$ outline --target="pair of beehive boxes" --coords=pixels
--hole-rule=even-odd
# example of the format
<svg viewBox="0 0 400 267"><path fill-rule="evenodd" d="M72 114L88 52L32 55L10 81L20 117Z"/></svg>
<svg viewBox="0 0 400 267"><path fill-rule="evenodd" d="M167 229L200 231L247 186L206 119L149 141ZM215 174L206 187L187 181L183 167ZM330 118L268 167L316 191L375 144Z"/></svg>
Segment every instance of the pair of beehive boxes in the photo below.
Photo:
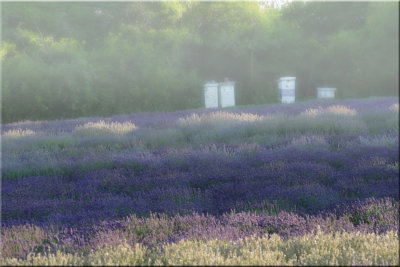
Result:
<svg viewBox="0 0 400 267"><path fill-rule="evenodd" d="M291 103L295 102L295 83L296 77L281 77L278 81L278 85L281 95L281 102L284 103ZM319 87L317 88L318 94L318 98L323 99L335 98L335 94L336 88L323 87Z"/></svg>
<svg viewBox="0 0 400 267"><path fill-rule="evenodd" d="M222 108L226 107L235 106L235 96L234 89L235 83L226 79L224 82L218 83L213 81L209 82L204 85L205 105L206 108Z"/></svg>

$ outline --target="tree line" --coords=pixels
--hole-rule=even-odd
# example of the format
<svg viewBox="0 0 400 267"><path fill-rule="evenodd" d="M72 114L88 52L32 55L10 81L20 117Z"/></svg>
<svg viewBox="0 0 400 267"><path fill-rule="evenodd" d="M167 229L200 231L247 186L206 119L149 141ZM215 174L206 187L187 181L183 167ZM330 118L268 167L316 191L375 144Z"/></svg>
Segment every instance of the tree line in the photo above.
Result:
<svg viewBox="0 0 400 267"><path fill-rule="evenodd" d="M263 8L256 2L186 2L41 2L30 3L12 2L2 3L2 42L1 53L2 75L2 123L23 120L61 119L88 116L105 116L142 111L165 111L203 107L203 84L212 80L221 81L225 78L235 81L236 103L242 106L278 102L277 79L282 76L296 76L296 99L303 100L316 98L316 86L329 86L337 88L336 97L343 98L378 96L398 96L399 59L398 54L398 24L399 4L394 2L294 2L279 9Z"/></svg>

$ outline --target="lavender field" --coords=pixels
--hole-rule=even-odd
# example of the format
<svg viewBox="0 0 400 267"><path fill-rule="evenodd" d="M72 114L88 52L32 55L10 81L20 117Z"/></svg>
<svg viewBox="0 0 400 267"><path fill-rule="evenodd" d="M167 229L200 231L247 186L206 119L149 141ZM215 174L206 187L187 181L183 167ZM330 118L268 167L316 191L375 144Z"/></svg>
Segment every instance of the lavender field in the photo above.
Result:
<svg viewBox="0 0 400 267"><path fill-rule="evenodd" d="M95 117L61 121L21 122L2 125L1 260L4 264L65 265L158 265L207 264L284 265L337 264L398 265L399 195L399 98L370 98L366 99L311 101L293 104L241 107L218 110L189 110L166 113L138 113L105 118Z"/></svg>

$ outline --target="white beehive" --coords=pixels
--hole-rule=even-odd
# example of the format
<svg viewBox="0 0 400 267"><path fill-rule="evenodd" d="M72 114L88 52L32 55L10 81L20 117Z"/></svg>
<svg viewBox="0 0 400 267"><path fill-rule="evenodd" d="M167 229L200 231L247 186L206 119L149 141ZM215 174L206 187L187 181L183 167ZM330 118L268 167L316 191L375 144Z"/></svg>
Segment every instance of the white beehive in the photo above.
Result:
<svg viewBox="0 0 400 267"><path fill-rule="evenodd" d="M234 87L235 83L227 80L226 81L219 84L220 94L220 103L222 108L226 107L235 106L235 98Z"/></svg>
<svg viewBox="0 0 400 267"><path fill-rule="evenodd" d="M278 85L281 95L281 102L284 103L291 103L295 102L295 83L296 77L281 77L278 81Z"/></svg>
<svg viewBox="0 0 400 267"><path fill-rule="evenodd" d="M204 85L205 106L207 108L218 108L219 96L218 98L219 93L218 92L219 88L219 84L215 82L209 82Z"/></svg>
<svg viewBox="0 0 400 267"><path fill-rule="evenodd" d="M323 87L319 87L317 88L318 92L318 98L322 99L326 99L335 98L335 94L336 88Z"/></svg>

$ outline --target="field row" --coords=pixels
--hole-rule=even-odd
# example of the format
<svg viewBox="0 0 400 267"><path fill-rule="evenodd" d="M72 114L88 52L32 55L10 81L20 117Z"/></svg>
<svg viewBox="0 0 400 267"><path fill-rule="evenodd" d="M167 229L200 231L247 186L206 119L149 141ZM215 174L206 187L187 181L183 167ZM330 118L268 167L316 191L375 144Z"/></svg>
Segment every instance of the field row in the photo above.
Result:
<svg viewBox="0 0 400 267"><path fill-rule="evenodd" d="M37 255L31 254L24 260L13 259L8 258L3 260L4 265L40 265L44 266L65 265L83 266L88 265L124 265L128 266L139 265L258 265L323 265L381 265L386 266L391 265L395 266L399 264L399 246L397 232L388 232L383 235L352 233L345 233L323 234L320 230L315 233L284 241L278 235L248 238L234 242L215 240L205 241L184 241L174 244L169 244L155 250L150 250L145 246L140 245L130 246L126 243L115 246L111 246L95 251L90 251L87 255L71 254L58 251L54 254Z"/></svg>
<svg viewBox="0 0 400 267"><path fill-rule="evenodd" d="M255 150L259 147L271 149L296 148L311 149L317 147L322 150L335 151L342 148L370 146L377 147L398 147L398 106L393 104L378 113L358 113L355 109L337 105L324 108L307 109L300 114L295 116L279 115L261 115L246 113L217 112L200 115L196 114L180 118L168 125L146 128L138 128L130 121L120 122L90 122L78 125L66 132L52 132L53 128L43 127L38 129L16 128L3 132L3 151L2 178L11 178L42 175L66 175L72 170L84 170L112 166L115 158L128 157L152 158L163 153L180 154L195 151L204 151L243 152Z"/></svg>
<svg viewBox="0 0 400 267"><path fill-rule="evenodd" d="M314 215L300 215L292 212L280 211L272 203L264 202L263 207L259 212L228 212L218 216L207 214L172 215L152 213L148 216L140 217L134 214L118 220L113 218L92 225L82 224L71 226L52 224L42 224L42 226L27 224L3 226L2 231L2 256L6 258L15 257L25 259L29 253L40 253L61 251L67 253L82 253L103 248L107 246L115 246L126 243L132 246L136 244L144 245L150 248L155 248L166 243L174 243L184 240L201 240L205 241L216 239L223 241L236 241L247 237L277 234L285 240L313 233L318 229L327 234L341 232L353 233L357 232L383 234L388 231L399 232L399 204L398 200L387 198L378 199L369 198L363 201L357 201L339 208L331 212L324 212Z"/></svg>

